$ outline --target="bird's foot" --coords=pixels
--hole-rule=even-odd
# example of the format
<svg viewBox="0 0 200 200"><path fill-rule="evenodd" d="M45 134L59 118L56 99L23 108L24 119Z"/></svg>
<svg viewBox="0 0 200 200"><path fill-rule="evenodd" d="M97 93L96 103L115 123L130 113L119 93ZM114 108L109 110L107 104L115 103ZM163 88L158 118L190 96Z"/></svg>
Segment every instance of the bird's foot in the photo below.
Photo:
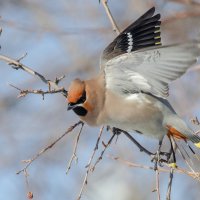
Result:
<svg viewBox="0 0 200 200"><path fill-rule="evenodd" d="M158 168L158 166L163 167L163 163L168 163L169 157L170 159L170 154L167 152L162 152L158 150L152 157L151 162L154 162L154 170L157 170Z"/></svg>
<svg viewBox="0 0 200 200"><path fill-rule="evenodd" d="M123 130L113 127L112 130L113 134L120 135L122 131ZM109 126L109 128L110 128L110 127Z"/></svg>

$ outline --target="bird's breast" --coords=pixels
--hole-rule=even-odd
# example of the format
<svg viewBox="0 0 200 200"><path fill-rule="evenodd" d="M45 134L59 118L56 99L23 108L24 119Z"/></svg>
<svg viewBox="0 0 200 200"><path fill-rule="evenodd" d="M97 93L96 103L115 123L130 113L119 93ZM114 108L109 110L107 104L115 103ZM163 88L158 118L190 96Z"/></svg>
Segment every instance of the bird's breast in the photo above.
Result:
<svg viewBox="0 0 200 200"><path fill-rule="evenodd" d="M162 129L163 113L162 107L162 103L150 96L142 93L138 93L132 94L128 96L118 96L113 93L109 92L106 96L105 103L102 113L98 118L99 124L106 124L123 129L128 131L133 130L138 130L142 132L156 132L156 129Z"/></svg>

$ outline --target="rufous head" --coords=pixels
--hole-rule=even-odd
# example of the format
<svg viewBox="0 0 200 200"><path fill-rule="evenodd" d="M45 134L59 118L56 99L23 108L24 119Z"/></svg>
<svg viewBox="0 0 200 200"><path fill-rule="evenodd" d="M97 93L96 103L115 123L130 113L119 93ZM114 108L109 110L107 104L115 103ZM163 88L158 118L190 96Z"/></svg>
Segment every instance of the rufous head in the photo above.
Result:
<svg viewBox="0 0 200 200"><path fill-rule="evenodd" d="M81 79L77 79L73 80L69 87L68 91L68 95L67 99L68 103L68 110L70 110L72 109L77 115L81 116L85 116L87 114L87 110L83 107L83 103L87 100L86 99L85 82L80 80Z"/></svg>

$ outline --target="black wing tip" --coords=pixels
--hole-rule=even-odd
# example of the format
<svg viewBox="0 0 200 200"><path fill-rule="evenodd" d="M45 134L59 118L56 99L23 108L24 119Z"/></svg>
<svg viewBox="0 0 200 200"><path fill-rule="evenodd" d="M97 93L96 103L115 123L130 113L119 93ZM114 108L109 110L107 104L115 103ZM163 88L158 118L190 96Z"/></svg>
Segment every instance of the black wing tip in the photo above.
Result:
<svg viewBox="0 0 200 200"><path fill-rule="evenodd" d="M127 53L144 48L154 46L161 45L160 32L160 27L161 21L159 21L161 17L160 13L154 15L156 8L153 6L134 22L121 32L119 36L116 38L114 40L104 51L103 55L105 59L110 59L110 57L114 57L121 54Z"/></svg>
<svg viewBox="0 0 200 200"><path fill-rule="evenodd" d="M155 12L155 6L154 6L148 10L147 13L150 12L148 13L152 13L152 16Z"/></svg>
<svg viewBox="0 0 200 200"><path fill-rule="evenodd" d="M160 20L161 16L161 14L157 13L159 14L157 14L153 17L158 20Z"/></svg>

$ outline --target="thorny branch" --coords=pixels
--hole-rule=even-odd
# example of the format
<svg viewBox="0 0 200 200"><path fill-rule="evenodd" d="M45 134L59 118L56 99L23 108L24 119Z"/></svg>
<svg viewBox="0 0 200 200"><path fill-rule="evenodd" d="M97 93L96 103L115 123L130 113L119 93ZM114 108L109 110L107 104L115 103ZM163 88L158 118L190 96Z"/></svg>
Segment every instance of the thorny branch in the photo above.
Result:
<svg viewBox="0 0 200 200"><path fill-rule="evenodd" d="M65 133L60 136L53 142L49 145L36 154L33 158L26 160L22 161L25 163L27 163L25 167L17 172L16 174L21 174L19 173L23 172L27 171L27 169L32 163L34 161L43 154L51 148L65 136L69 133L73 131L72 130L78 126L78 125L82 125L83 127L83 123L84 122L80 121L76 123L70 127L68 129Z"/></svg>

